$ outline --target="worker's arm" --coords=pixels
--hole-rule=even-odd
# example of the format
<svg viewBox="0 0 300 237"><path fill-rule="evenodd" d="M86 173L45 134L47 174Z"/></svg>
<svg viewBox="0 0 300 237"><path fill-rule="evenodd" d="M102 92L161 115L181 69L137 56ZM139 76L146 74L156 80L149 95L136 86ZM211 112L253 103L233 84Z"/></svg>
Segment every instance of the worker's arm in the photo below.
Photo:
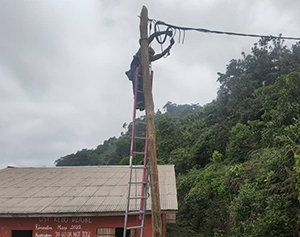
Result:
<svg viewBox="0 0 300 237"><path fill-rule="evenodd" d="M156 32L152 34L148 37L148 39L149 45L153 40L154 38L165 34L169 36L172 36L172 31L159 31L161 32Z"/></svg>
<svg viewBox="0 0 300 237"><path fill-rule="evenodd" d="M155 61L161 58L167 54L167 52L168 54L170 50L175 42L173 38L172 38L170 42L170 44L162 53L154 55L151 59L151 61Z"/></svg>

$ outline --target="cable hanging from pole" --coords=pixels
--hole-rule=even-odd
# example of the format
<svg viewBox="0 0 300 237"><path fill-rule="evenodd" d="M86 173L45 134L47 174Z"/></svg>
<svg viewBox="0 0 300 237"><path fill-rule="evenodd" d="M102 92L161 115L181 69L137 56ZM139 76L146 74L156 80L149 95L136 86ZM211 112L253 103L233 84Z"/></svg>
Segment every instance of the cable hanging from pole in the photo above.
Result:
<svg viewBox="0 0 300 237"><path fill-rule="evenodd" d="M149 25L149 31L151 36L152 24L154 24L154 33L160 32L161 31L159 27L156 23L156 20L154 19L148 19ZM165 51L164 50L163 45L165 42L168 36L166 33L162 39L162 36L160 35L155 36L156 41L160 44L161 52ZM172 38L174 38L173 31L174 30L170 27L168 27L166 31L172 31ZM168 53L168 54L164 56L164 58L168 57L170 53Z"/></svg>

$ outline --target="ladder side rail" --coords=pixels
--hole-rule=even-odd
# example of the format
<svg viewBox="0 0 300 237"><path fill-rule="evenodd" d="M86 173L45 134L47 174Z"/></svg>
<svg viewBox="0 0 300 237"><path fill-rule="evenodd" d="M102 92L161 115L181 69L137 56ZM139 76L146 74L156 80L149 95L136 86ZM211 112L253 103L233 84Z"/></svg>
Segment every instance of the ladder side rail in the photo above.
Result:
<svg viewBox="0 0 300 237"><path fill-rule="evenodd" d="M132 166L132 162L134 147L135 128L136 120L136 109L137 99L137 95L139 75L139 67L136 68L136 73L135 88L134 103L133 112L132 133L131 140L130 157L130 166Z"/></svg>
<svg viewBox="0 0 300 237"><path fill-rule="evenodd" d="M140 67L136 68L136 73L135 88L134 103L133 114L132 131L131 142L130 153L129 172L128 187L127 200L125 217L124 224L124 230L123 237L126 237L127 228L128 218L128 214L130 206L130 193L131 189L132 171L132 165L134 146L135 129L136 115L136 109L137 97L137 93L139 74L139 68Z"/></svg>

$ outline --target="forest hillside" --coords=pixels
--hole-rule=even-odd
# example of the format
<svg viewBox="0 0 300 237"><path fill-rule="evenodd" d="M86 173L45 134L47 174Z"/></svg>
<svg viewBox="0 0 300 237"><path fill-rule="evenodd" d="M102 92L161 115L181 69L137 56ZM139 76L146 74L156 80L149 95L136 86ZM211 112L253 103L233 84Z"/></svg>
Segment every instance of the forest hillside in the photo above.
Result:
<svg viewBox="0 0 300 237"><path fill-rule="evenodd" d="M220 87L217 97L214 101L203 106L195 105L179 105L169 102L164 106L165 113L158 111L156 117L157 153L159 164L175 164L177 183L179 207L176 224L168 226L168 235L184 237L191 236L205 237L212 236L300 236L300 87L300 43L287 47L279 40L266 41L261 40L251 48L251 54L242 53L241 58L232 60L228 63L226 72L217 74ZM125 131L119 138L111 137L95 149L85 149L56 160L56 166L75 165L99 165L128 164L130 143L131 124L124 123L123 127Z"/></svg>

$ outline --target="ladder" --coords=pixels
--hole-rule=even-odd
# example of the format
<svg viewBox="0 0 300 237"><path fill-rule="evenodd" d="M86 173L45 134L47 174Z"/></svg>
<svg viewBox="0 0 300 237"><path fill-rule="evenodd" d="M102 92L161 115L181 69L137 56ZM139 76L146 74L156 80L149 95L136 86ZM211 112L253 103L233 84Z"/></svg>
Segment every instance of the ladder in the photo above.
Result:
<svg viewBox="0 0 300 237"><path fill-rule="evenodd" d="M148 178L149 172L148 158L147 151L148 143L146 131L146 122L144 121L136 120L136 109L137 103L138 93L143 93L142 89L138 87L138 81L143 78L139 78L140 66L136 70L135 90L134 99L133 115L132 130L131 143L130 152L129 173L128 188L126 208L123 237L127 237L127 230L140 232L140 237L143 237L145 221L148 194L149 186L149 182ZM144 130L144 135L137 137L136 126L139 122L143 126ZM136 141L142 141L144 144L144 151L136 151L135 145ZM135 226L128 226L128 220L129 216L136 216ZM143 165L138 165L135 163L133 158L140 157L143 156L144 159ZM142 180L137 180L137 173L142 170ZM141 193L137 194L137 189L138 185L141 186ZM135 185L135 196L132 192L132 186ZM137 201L140 200L140 204L138 209ZM151 70L151 82L153 77L153 73ZM135 200L135 206L130 203ZM134 208L131 207L134 206Z"/></svg>

